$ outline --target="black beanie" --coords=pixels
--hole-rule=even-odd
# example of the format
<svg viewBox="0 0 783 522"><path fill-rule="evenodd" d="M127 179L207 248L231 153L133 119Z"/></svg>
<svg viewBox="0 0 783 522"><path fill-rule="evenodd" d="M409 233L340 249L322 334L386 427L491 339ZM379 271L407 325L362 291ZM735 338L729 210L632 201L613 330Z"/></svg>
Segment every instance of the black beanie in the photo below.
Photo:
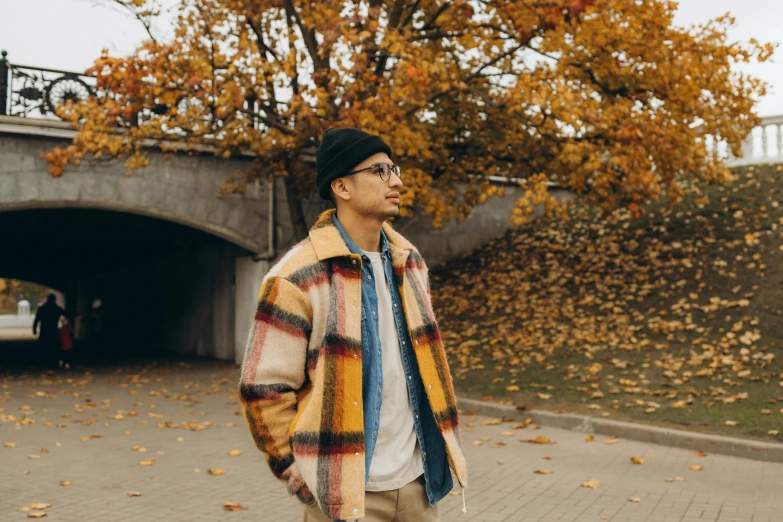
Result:
<svg viewBox="0 0 783 522"><path fill-rule="evenodd" d="M354 128L331 128L323 132L321 142L316 152L316 183L319 194L324 200L330 200L330 186L332 181L343 176L357 165L374 154L384 152L391 158L391 148L379 137Z"/></svg>

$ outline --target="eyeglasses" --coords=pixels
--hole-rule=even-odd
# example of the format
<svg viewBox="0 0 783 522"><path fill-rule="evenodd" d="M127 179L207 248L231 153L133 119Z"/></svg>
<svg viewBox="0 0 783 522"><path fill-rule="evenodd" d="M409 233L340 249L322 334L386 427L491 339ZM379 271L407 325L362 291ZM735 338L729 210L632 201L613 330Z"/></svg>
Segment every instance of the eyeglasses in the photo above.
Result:
<svg viewBox="0 0 783 522"><path fill-rule="evenodd" d="M401 168L397 165L391 165L384 163L380 163L371 166L346 173L346 175L356 174L360 172L369 170L373 170L374 173L379 175L382 181L389 181L392 172L400 178L401 178Z"/></svg>

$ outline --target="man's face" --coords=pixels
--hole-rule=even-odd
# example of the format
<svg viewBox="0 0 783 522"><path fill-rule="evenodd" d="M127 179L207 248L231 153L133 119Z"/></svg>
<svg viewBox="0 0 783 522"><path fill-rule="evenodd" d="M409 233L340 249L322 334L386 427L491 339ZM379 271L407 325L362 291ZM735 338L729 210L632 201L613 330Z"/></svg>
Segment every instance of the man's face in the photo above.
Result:
<svg viewBox="0 0 783 522"><path fill-rule="evenodd" d="M401 178L391 172L388 181L383 181L376 169L370 169L342 178L342 184L338 183L335 191L340 194L333 194L339 205L346 205L358 214L383 220L399 215L400 189L403 185ZM380 164L394 165L386 153L381 152L369 157L351 170L355 171ZM348 194L348 199L340 197Z"/></svg>

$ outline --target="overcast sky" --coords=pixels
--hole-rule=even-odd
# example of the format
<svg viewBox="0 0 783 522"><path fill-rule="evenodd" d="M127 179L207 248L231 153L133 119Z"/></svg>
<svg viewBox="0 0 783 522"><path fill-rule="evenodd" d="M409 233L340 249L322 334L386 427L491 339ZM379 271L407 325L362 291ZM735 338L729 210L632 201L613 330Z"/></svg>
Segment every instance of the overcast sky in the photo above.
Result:
<svg viewBox="0 0 783 522"><path fill-rule="evenodd" d="M94 0L0 0L0 11L3 15L3 26L0 32L0 48L9 52L8 59L13 63L68 70L81 71L89 67L104 47L116 55L131 53L146 35L140 24L125 14L103 6ZM783 17L783 0L681 0L676 22L688 26L728 12L735 16L737 24L730 35L732 39L745 40L754 37L760 41L780 42L782 38L779 25ZM759 114L763 116L783 114L783 47L773 62L748 66L747 71L767 81L770 85L769 93L759 105ZM166 27L158 27L159 31L165 32ZM165 0L172 6L175 0Z"/></svg>

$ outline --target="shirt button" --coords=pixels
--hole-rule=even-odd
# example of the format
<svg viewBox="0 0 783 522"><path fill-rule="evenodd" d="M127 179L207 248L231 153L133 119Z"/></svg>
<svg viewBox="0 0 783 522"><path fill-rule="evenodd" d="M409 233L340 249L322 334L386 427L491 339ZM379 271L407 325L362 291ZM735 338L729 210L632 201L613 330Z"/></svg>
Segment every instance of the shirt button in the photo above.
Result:
<svg viewBox="0 0 783 522"><path fill-rule="evenodd" d="M360 455L358 451L357 453L356 451L355 456L359 457L359 455Z"/></svg>
<svg viewBox="0 0 783 522"><path fill-rule="evenodd" d="M405 341L402 341L402 345L405 345Z"/></svg>
<svg viewBox="0 0 783 522"><path fill-rule="evenodd" d="M381 355L381 351L379 349L378 354Z"/></svg>
<svg viewBox="0 0 783 522"><path fill-rule="evenodd" d="M379 392L382 392L382 388L380 386L378 389Z"/></svg>
<svg viewBox="0 0 783 522"><path fill-rule="evenodd" d="M431 390L432 389L432 385L431 384L427 387Z"/></svg>
<svg viewBox="0 0 783 522"><path fill-rule="evenodd" d="M358 406L358 401L355 401L354 404L356 406Z"/></svg>
<svg viewBox="0 0 783 522"><path fill-rule="evenodd" d="M396 308L397 306L396 302L393 306Z"/></svg>
<svg viewBox="0 0 783 522"><path fill-rule="evenodd" d="M377 314L373 311L372 314L374 316Z"/></svg>
<svg viewBox="0 0 783 522"><path fill-rule="evenodd" d="M372 276L370 275L368 275L368 280L371 280L372 278Z"/></svg>
<svg viewBox="0 0 783 522"><path fill-rule="evenodd" d="M412 376L409 375L408 378L410 381L412 378Z"/></svg>
<svg viewBox="0 0 783 522"><path fill-rule="evenodd" d="M420 417L417 415L414 417L417 419Z"/></svg>
<svg viewBox="0 0 783 522"><path fill-rule="evenodd" d="M358 513L358 508L354 508L353 513L356 514Z"/></svg>

